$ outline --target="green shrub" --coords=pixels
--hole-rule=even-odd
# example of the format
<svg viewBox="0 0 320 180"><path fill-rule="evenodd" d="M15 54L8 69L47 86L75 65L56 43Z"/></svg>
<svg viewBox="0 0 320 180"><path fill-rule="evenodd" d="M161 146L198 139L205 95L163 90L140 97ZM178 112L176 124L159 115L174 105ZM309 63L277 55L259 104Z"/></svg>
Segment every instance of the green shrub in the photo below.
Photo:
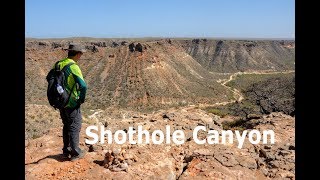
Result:
<svg viewBox="0 0 320 180"><path fill-rule="evenodd" d="M224 111L219 109L214 108L212 109L207 110L208 113L211 113L219 116L223 118L224 117L228 114L228 113Z"/></svg>
<svg viewBox="0 0 320 180"><path fill-rule="evenodd" d="M41 137L39 134L33 134L32 137L34 139Z"/></svg>
<svg viewBox="0 0 320 180"><path fill-rule="evenodd" d="M223 129L226 130L237 130L242 131L248 128L246 126L246 121L243 119L236 119L238 120L230 121L226 121L222 122Z"/></svg>

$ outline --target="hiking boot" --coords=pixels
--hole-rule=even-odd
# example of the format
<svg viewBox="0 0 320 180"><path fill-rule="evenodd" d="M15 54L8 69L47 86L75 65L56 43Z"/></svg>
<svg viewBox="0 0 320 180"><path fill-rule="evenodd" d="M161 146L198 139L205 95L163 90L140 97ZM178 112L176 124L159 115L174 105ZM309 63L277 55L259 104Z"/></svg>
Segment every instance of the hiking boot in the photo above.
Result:
<svg viewBox="0 0 320 180"><path fill-rule="evenodd" d="M70 153L64 153L62 154L63 158L69 158Z"/></svg>
<svg viewBox="0 0 320 180"><path fill-rule="evenodd" d="M69 146L65 152L64 150L62 156L65 158L69 158L69 155L71 155L71 149Z"/></svg>
<svg viewBox="0 0 320 180"><path fill-rule="evenodd" d="M84 150L81 150L81 151L78 155L74 156L71 157L71 160L72 162L79 159L83 158L86 153Z"/></svg>

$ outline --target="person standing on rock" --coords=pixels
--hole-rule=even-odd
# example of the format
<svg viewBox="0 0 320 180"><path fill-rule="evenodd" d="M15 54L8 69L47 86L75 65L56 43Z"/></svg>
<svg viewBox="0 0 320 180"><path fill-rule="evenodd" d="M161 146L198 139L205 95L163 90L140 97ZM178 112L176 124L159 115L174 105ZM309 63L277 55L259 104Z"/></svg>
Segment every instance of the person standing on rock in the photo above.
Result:
<svg viewBox="0 0 320 180"><path fill-rule="evenodd" d="M63 156L68 159L70 154L71 157L71 161L73 161L83 157L86 151L79 149L79 136L81 128L82 121L82 117L80 109L80 104L84 103L86 94L87 86L85 82L81 71L78 65L76 64L84 52L86 51L83 45L77 44L70 44L68 49L63 49L68 51L68 57L56 62L61 71L67 64L74 63L67 67L65 72L66 88L71 93L68 101L64 108L59 108L61 118L63 123Z"/></svg>

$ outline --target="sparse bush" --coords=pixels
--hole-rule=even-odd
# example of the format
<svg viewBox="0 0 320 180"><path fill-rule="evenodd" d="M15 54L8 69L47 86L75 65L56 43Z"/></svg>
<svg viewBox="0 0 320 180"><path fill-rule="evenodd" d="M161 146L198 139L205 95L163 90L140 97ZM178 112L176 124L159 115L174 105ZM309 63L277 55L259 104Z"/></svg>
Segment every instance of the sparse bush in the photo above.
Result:
<svg viewBox="0 0 320 180"><path fill-rule="evenodd" d="M226 121L222 122L223 129L226 130L234 130L232 131L237 130L241 131L251 128L253 128L251 124L246 122L248 122L248 121L242 118L238 118L240 119L237 119L233 121Z"/></svg>
<svg viewBox="0 0 320 180"><path fill-rule="evenodd" d="M250 114L260 114L259 111L258 107L253 104L245 99L245 100L231 104L227 106L229 113L235 116L239 116L245 118Z"/></svg>
<svg viewBox="0 0 320 180"><path fill-rule="evenodd" d="M40 135L35 133L35 134L32 135L32 139L35 139L41 137Z"/></svg>
<svg viewBox="0 0 320 180"><path fill-rule="evenodd" d="M224 117L228 114L226 111L220 109L214 108L212 109L208 109L207 112L210 113L217 115L223 118Z"/></svg>

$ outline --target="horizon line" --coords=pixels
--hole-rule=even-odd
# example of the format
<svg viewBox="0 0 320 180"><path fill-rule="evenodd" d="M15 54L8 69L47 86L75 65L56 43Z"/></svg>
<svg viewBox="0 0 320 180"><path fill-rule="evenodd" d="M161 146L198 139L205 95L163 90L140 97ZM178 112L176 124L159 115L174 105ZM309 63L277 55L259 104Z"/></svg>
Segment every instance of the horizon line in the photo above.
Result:
<svg viewBox="0 0 320 180"><path fill-rule="evenodd" d="M289 37L284 38L280 37L276 37L272 38L273 37L268 38L260 37L210 37L202 36L178 37L154 36L136 37L98 37L80 36L71 36L69 37L25 37L25 39L79 39L83 38L94 39L215 39L219 40L223 39L230 40L295 40L295 36L294 38L287 38Z"/></svg>

